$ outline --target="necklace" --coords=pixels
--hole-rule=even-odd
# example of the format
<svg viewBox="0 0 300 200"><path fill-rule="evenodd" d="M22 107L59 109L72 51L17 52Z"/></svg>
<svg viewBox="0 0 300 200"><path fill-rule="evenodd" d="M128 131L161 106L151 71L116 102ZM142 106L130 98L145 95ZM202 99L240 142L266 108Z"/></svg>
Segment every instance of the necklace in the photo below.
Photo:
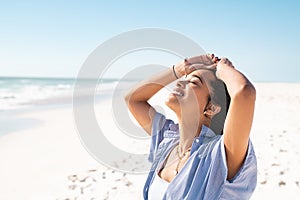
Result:
<svg viewBox="0 0 300 200"><path fill-rule="evenodd" d="M181 154L179 151L179 146L178 144L176 152L179 159L174 173L176 174L174 175L177 175L179 171L179 166L182 160L187 154L187 153L191 151L191 147L188 148L185 152Z"/></svg>

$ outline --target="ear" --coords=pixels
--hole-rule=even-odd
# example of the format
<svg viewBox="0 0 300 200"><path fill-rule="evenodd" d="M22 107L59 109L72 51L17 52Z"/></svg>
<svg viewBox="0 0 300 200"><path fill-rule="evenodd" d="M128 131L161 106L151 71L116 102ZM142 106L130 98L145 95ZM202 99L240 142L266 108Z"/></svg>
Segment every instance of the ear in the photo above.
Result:
<svg viewBox="0 0 300 200"><path fill-rule="evenodd" d="M221 107L220 106L215 104L209 103L209 104L206 108L204 112L204 115L210 118L211 118L215 115L221 111Z"/></svg>

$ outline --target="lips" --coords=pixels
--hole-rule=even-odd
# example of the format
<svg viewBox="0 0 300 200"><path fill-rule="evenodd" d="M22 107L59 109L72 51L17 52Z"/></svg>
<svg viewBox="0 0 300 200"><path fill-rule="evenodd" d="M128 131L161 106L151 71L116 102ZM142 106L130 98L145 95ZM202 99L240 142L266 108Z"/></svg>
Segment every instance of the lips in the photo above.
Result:
<svg viewBox="0 0 300 200"><path fill-rule="evenodd" d="M184 96L183 90L182 92L179 88L175 88L172 92L172 94L177 95L175 96L180 96L180 97Z"/></svg>

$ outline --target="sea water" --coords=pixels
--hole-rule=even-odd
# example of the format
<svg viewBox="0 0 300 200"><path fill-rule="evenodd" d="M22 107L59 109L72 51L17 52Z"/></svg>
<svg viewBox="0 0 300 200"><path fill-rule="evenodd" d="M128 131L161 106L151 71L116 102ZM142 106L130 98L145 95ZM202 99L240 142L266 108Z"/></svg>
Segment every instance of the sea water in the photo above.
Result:
<svg viewBox="0 0 300 200"><path fill-rule="evenodd" d="M0 111L14 110L19 109L25 108L29 108L40 105L55 104L67 104L72 103L72 97L74 90L75 84L79 82L74 78L63 78L25 77L0 77ZM105 98L103 97L119 89L124 88L124 83L120 88L120 81L116 79L100 79L98 80L80 80L80 84L84 83L95 90L94 94L96 99ZM126 81L121 82L125 83Z"/></svg>

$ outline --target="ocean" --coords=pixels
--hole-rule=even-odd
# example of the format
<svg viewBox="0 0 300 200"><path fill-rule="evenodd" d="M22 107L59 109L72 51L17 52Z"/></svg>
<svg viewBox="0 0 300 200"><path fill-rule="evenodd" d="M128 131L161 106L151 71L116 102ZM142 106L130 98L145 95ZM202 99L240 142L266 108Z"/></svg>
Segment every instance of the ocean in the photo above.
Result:
<svg viewBox="0 0 300 200"><path fill-rule="evenodd" d="M35 78L27 77L0 77L0 111L15 110L34 107L41 105L68 104L72 103L72 98L74 87L76 80L75 78L43 78L33 77ZM118 79L101 79L98 83L98 85L101 84L101 89L97 89L95 94L97 99L100 99L106 95L114 90L117 85L120 85ZM86 80L87 84L90 81Z"/></svg>

